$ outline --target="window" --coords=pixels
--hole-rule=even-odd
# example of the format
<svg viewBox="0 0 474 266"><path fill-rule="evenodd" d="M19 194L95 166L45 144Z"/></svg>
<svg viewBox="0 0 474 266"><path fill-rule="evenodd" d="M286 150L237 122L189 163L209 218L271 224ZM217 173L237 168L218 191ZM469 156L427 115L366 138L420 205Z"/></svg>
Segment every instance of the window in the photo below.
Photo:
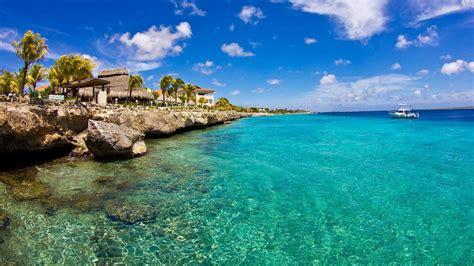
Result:
<svg viewBox="0 0 474 266"><path fill-rule="evenodd" d="M212 104L213 100L211 99L209 99L208 102L210 104Z"/></svg>

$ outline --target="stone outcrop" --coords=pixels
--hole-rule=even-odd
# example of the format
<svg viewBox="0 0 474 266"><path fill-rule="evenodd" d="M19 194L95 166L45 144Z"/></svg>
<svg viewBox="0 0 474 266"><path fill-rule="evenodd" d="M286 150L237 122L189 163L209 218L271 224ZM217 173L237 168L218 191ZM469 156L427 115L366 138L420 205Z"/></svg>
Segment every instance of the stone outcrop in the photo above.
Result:
<svg viewBox="0 0 474 266"><path fill-rule="evenodd" d="M48 197L50 194L49 188L42 182L33 177L23 176L21 174L13 176L14 175L6 174L0 174L0 181L7 185L11 191L15 199L21 201L39 199Z"/></svg>
<svg viewBox="0 0 474 266"><path fill-rule="evenodd" d="M153 209L149 206L139 204L129 203L110 203L105 205L105 210L108 217L114 220L117 220L127 224L134 224L140 222L147 223L145 222L150 222L154 220L156 215Z"/></svg>
<svg viewBox="0 0 474 266"><path fill-rule="evenodd" d="M86 109L82 107L46 106L42 106L14 103L0 103L0 153L17 152L26 152L46 150L53 148L63 147L70 144L69 138L86 129L87 129L87 122L90 117L90 112Z"/></svg>
<svg viewBox="0 0 474 266"><path fill-rule="evenodd" d="M96 158L131 158L138 155L144 154L146 151L146 146L144 142L144 134L134 129L121 125L101 121L89 120L88 134L85 142L88 149Z"/></svg>
<svg viewBox="0 0 474 266"><path fill-rule="evenodd" d="M75 157L82 157L90 155L85 139L88 133L88 120L97 120L128 127L144 134L148 137L158 137L189 129L211 126L252 115L230 111L167 111L156 109L134 108L100 108L92 105L80 106L63 104L33 105L21 103L0 102L0 158L4 162L9 161L6 165L10 165L10 161L14 162L30 162L37 159L40 161L62 156L69 154ZM144 152L145 147L141 141L135 147L134 153ZM95 151L96 155L100 156L100 152ZM125 153L129 157L128 149Z"/></svg>

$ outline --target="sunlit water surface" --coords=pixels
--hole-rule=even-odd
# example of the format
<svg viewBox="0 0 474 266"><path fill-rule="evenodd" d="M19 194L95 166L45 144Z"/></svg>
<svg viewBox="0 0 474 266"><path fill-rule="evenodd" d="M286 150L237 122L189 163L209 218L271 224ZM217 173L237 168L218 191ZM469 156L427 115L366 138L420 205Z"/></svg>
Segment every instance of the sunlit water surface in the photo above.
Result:
<svg viewBox="0 0 474 266"><path fill-rule="evenodd" d="M386 113L281 116L243 119L232 124L186 133L168 138L148 141L149 154L132 160L111 162L65 161L42 165L20 173L33 175L51 188L51 197L41 201L16 202L6 186L0 182L0 207L12 215L13 223L9 237L0 246L0 262L58 264L111 263L115 262L136 263L326 263L330 262L365 263L445 263L472 264L474 255L474 116L473 111L422 112L422 119L414 121L388 119ZM131 202L152 206L158 214L155 222L130 225L109 219L102 208L105 202ZM110 182L102 183L95 181L99 177L109 177Z"/></svg>

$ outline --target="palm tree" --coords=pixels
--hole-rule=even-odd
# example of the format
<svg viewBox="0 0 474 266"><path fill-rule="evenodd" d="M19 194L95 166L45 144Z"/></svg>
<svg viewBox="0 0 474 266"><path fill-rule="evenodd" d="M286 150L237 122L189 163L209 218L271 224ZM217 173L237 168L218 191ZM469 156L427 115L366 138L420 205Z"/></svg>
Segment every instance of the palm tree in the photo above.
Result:
<svg viewBox="0 0 474 266"><path fill-rule="evenodd" d="M165 105L167 105L165 100L166 94L170 89L174 81L174 79L172 76L168 75L163 77L160 80L160 88L162 93L163 103Z"/></svg>
<svg viewBox="0 0 474 266"><path fill-rule="evenodd" d="M178 101L179 88L180 89L182 89L185 85L184 81L182 79L178 78L179 79L174 79L172 83L172 86L170 90L170 94L173 94L175 99L175 103L179 102Z"/></svg>
<svg viewBox="0 0 474 266"><path fill-rule="evenodd" d="M195 93L197 86L193 84L187 84L183 87L184 93L185 91L186 99L185 106L187 106L189 101L192 100L193 96L194 92Z"/></svg>
<svg viewBox="0 0 474 266"><path fill-rule="evenodd" d="M23 89L26 84L26 79L28 71L30 65L42 59L46 56L48 50L48 46L46 44L46 39L42 38L39 33L33 33L31 30L27 31L19 42L15 42L13 43L15 47L16 55L23 60L24 64L19 89L19 95L22 95Z"/></svg>
<svg viewBox="0 0 474 266"><path fill-rule="evenodd" d="M185 94L179 94L178 97L181 101L184 105L187 101L187 98Z"/></svg>
<svg viewBox="0 0 474 266"><path fill-rule="evenodd" d="M0 93L4 93L15 92L19 91L19 83L17 78L16 75L8 71L4 71L2 75L0 77Z"/></svg>
<svg viewBox="0 0 474 266"><path fill-rule="evenodd" d="M81 80L87 78L93 77L92 73L95 67L94 63L89 59L83 57L79 55L64 55L55 61L53 66L49 69L48 78L53 88L56 88L61 85L77 80Z"/></svg>
<svg viewBox="0 0 474 266"><path fill-rule="evenodd" d="M216 107L222 108L226 110L233 109L234 106L233 106L227 98L219 98L216 102Z"/></svg>
<svg viewBox="0 0 474 266"><path fill-rule="evenodd" d="M132 96L132 92L134 88L135 89L143 87L144 83L143 77L141 75L137 74L135 75L131 75L129 79L129 101L131 101Z"/></svg>
<svg viewBox="0 0 474 266"><path fill-rule="evenodd" d="M37 64L32 66L28 74L27 79L28 84L32 87L32 88L33 93L36 89L37 84L42 81L46 78L47 69L40 65Z"/></svg>

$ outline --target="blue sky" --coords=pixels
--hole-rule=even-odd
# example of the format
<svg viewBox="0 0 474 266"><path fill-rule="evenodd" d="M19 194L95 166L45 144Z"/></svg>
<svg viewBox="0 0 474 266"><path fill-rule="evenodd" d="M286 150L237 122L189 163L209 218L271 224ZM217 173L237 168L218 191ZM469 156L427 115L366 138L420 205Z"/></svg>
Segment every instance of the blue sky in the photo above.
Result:
<svg viewBox="0 0 474 266"><path fill-rule="evenodd" d="M15 71L22 65L12 52L11 41L17 39L28 29L41 33L47 40L50 50L49 58L40 63L49 67L60 54L80 53L94 60L99 69L124 66L144 76L148 87L155 89L161 75L168 74L179 76L188 82L216 89L218 97L226 97L238 105L301 108L317 111L394 109L398 103L409 103L418 108L474 105L474 1L409 0L405 1L373 0L315 0L207 1L201 0L109 1L45 1L40 5L32 1L19 2L0 0L0 68Z"/></svg>

